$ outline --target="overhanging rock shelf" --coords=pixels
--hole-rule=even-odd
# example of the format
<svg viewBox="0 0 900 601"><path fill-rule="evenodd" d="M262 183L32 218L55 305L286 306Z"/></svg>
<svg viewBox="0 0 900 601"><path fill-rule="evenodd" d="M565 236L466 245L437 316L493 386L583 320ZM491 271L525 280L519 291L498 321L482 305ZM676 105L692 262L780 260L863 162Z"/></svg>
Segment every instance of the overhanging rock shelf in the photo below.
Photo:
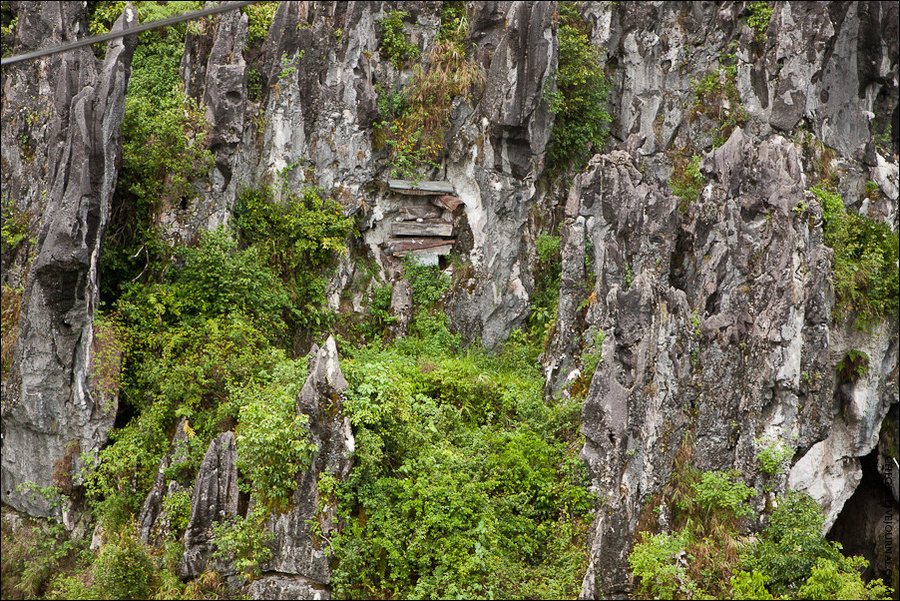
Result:
<svg viewBox="0 0 900 601"><path fill-rule="evenodd" d="M390 190L395 194L403 195L403 203L398 216L391 226L390 236L387 241L387 246L395 256L403 257L409 255L415 255L420 262L436 263L438 255L448 255L455 242L455 217L459 215L463 203L455 196L453 185L443 181L415 181L392 179L387 181Z"/></svg>

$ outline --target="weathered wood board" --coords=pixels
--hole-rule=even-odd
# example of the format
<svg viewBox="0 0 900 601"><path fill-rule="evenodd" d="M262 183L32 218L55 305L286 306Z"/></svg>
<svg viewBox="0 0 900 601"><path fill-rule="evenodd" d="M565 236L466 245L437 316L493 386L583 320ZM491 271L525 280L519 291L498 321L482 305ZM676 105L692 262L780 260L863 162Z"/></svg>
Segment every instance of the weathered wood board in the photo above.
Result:
<svg viewBox="0 0 900 601"><path fill-rule="evenodd" d="M453 233L453 224L440 220L423 220L422 222L414 221L410 221L396 222L392 224L391 231L391 236L415 236L420 237L427 236L450 237Z"/></svg>

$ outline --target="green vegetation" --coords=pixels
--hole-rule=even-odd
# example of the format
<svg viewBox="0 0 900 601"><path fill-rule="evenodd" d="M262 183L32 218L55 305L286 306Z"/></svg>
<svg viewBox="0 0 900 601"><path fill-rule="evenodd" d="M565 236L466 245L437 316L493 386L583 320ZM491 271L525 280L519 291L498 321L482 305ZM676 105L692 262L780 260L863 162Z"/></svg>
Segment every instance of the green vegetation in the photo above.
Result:
<svg viewBox="0 0 900 601"><path fill-rule="evenodd" d="M835 319L854 317L853 325L859 329L866 329L879 319L897 314L900 278L897 269L899 239L887 223L880 223L855 213L847 213L840 195L832 189L816 186L810 189L823 208L823 226L825 241L834 251L832 267L836 300Z"/></svg>
<svg viewBox="0 0 900 601"><path fill-rule="evenodd" d="M335 266L337 256L346 253L346 240L353 230L353 220L344 216L341 205L318 189L307 188L298 193L287 192L283 205L274 201L271 191L266 188L246 189L240 193L234 212L235 222L239 229L239 238L242 244L259 249L260 257L266 266L275 271L284 283L290 296L292 308L287 315L288 325L315 331L319 331L331 324L331 314L326 308L325 289L327 277Z"/></svg>
<svg viewBox="0 0 900 601"><path fill-rule="evenodd" d="M706 179L700 171L700 156L694 156L689 159L680 153L674 162L672 175L669 180L669 185L672 193L682 199L678 206L678 210L682 214L686 213L690 205L696 202L700 191L706 184Z"/></svg>
<svg viewBox="0 0 900 601"><path fill-rule="evenodd" d="M399 70L407 62L418 58L420 54L419 48L410 42L404 30L403 19L410 17L408 12L400 10L392 10L384 17L376 20L376 27L380 39L379 49L383 57L391 61L395 69Z"/></svg>
<svg viewBox="0 0 900 601"><path fill-rule="evenodd" d="M13 38L17 24L17 18L8 1L6 0L0 2L0 56L5 57L12 53Z"/></svg>
<svg viewBox="0 0 900 601"><path fill-rule="evenodd" d="M793 455L793 450L777 439L773 440L769 438L759 437L754 440L760 449L756 456L760 464L760 468L766 475L770 477L785 471L785 461L789 460Z"/></svg>
<svg viewBox="0 0 900 601"><path fill-rule="evenodd" d="M453 99L460 96L465 97L482 82L483 76L477 63L467 57L464 41L469 26L462 3L445 3L442 9L442 22L440 34L428 58L428 70L418 66L414 69L412 78L402 90L397 84L388 88L377 86L380 119L375 125L373 142L376 148L389 147L392 166L391 176L418 180L426 172L439 166L443 153ZM399 11L392 11L382 25L383 31L393 31L386 24L393 18L402 34L402 20L394 15ZM392 59L399 68L395 58L399 51L393 50L385 55L385 41L382 37L382 54ZM418 50L413 46L415 53L410 59L418 58ZM388 47L395 48L397 42Z"/></svg>
<svg viewBox="0 0 900 601"><path fill-rule="evenodd" d="M856 382L867 375L869 371L869 356L864 352L852 348L845 357L836 365L836 369L841 379L846 382Z"/></svg>
<svg viewBox="0 0 900 601"><path fill-rule="evenodd" d="M724 54L720 60L722 66L699 81L693 79L691 84L695 97L694 103L688 118L693 122L699 115L703 115L718 125L718 129L713 140L713 147L718 148L726 141L736 127L743 126L749 117L746 111L741 105L741 99L736 85L737 73L736 54Z"/></svg>
<svg viewBox="0 0 900 601"><path fill-rule="evenodd" d="M452 597L560 598L577 596L587 559L582 547L590 520L591 498L581 480L577 449L577 403L543 400L543 378L521 335L494 358L475 350L455 354L440 334L429 332L399 340L392 348L356 350L342 365L350 386L345 407L353 423L357 444L354 469L337 491L344 525L339 536L332 541L339 563L333 579L337 595L351 597L445 598ZM432 291L421 297L434 298Z"/></svg>
<svg viewBox="0 0 900 601"><path fill-rule="evenodd" d="M216 550L214 556L219 559L233 561L235 570L249 579L260 575L260 565L271 558L271 550L268 546L273 534L264 528L264 523L268 515L268 511L259 506L255 506L246 517L239 516L230 516L225 522L218 522L214 524Z"/></svg>
<svg viewBox="0 0 900 601"><path fill-rule="evenodd" d="M750 27L754 29L757 40L763 41L774 9L769 6L768 2L762 1L755 1L750 3L747 9L748 14L747 18L747 22Z"/></svg>
<svg viewBox="0 0 900 601"><path fill-rule="evenodd" d="M541 234L536 240L537 262L533 271L535 279L535 289L531 297L530 311L528 319L529 335L531 339L544 345L548 344L555 322L559 297L559 291L561 272L561 260L560 251L561 239L559 235Z"/></svg>
<svg viewBox="0 0 900 601"><path fill-rule="evenodd" d="M252 44L256 43L260 43L266 39L278 5L278 1L262 1L242 8L241 11L248 15L249 25L249 31L248 42Z"/></svg>
<svg viewBox="0 0 900 601"><path fill-rule="evenodd" d="M654 522L642 516L644 531L636 535L636 542L628 562L637 578L636 596L646 598L752 598L757 599L832 598L888 599L892 592L879 580L865 584L859 573L868 563L861 557L843 557L839 544L827 541L822 533L824 516L815 501L805 493L789 490L779 497L762 533L754 538L741 535L743 520L754 515L746 501L757 493L739 481L737 472L699 472L688 465L689 448L682 447L676 458L676 469L669 484L649 503L644 512L665 502L672 510L673 532L653 534ZM781 465L772 459L772 474Z"/></svg>
<svg viewBox="0 0 900 601"><path fill-rule="evenodd" d="M159 219L162 212L187 203L194 195L191 182L204 174L212 165L212 154L203 146L208 129L201 109L194 103L185 99L179 74L186 26L182 24L141 34L134 54L122 130L123 138L122 165L110 209L110 220L105 232L100 261L101 297L109 305L123 293L119 283L144 277L146 281L151 275L147 268L152 264L166 264L170 257L170 249L159 227ZM172 2L162 5L152 2L134 2L140 21L146 22L201 8L201 2ZM104 2L91 4L91 33L105 33L122 12L125 2Z"/></svg>
<svg viewBox="0 0 900 601"><path fill-rule="evenodd" d="M555 77L556 89L546 95L555 118L548 149L548 167L552 173L569 168L581 170L595 151L601 150L605 141L611 119L606 107L610 83L603 71L599 51L591 45L586 32L586 26L581 20L576 3L560 3L559 49L559 64Z"/></svg>

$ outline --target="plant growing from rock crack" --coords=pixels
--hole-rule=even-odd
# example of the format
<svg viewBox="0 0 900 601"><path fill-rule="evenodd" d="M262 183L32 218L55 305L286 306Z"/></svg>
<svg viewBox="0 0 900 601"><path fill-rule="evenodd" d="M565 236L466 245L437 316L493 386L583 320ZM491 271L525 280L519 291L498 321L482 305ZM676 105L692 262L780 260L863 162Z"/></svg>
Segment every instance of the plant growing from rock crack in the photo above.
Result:
<svg viewBox="0 0 900 601"><path fill-rule="evenodd" d="M602 68L599 51L591 45L586 33L584 24L572 3L560 3L561 24L558 31L559 47L559 67L553 78L555 90L544 93L555 117L548 148L548 170L559 171L569 167L581 170L594 151L602 149L611 119L607 109L607 99L610 83Z"/></svg>
<svg viewBox="0 0 900 601"><path fill-rule="evenodd" d="M758 437L753 440L759 449L756 457L760 464L760 468L767 476L771 477L778 473L783 473L785 468L784 462L793 456L793 450L788 447L778 439L773 439L766 437Z"/></svg>

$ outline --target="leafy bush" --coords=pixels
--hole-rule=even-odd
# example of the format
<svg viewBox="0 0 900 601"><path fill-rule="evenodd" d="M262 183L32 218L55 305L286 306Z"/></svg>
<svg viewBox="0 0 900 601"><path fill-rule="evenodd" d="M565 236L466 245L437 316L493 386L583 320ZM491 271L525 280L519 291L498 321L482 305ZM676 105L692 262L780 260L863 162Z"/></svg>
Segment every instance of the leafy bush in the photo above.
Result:
<svg viewBox="0 0 900 601"><path fill-rule="evenodd" d="M869 371L869 356L864 352L852 348L848 353L836 366L838 374L844 381L852 382L856 382L867 375Z"/></svg>
<svg viewBox="0 0 900 601"><path fill-rule="evenodd" d="M440 271L437 266L419 264L410 258L404 261L404 272L410 284L414 303L420 308L432 308L440 301L441 297L450 287L450 280L448 276Z"/></svg>
<svg viewBox="0 0 900 601"><path fill-rule="evenodd" d="M297 412L297 398L305 378L305 362L285 362L277 365L270 379L265 384L255 383L235 393L235 402L241 406L237 441L238 453L237 466L249 480L246 491L256 493L258 503L285 507L289 505L299 470L308 467L312 453L318 448L309 440L308 416Z"/></svg>
<svg viewBox="0 0 900 601"><path fill-rule="evenodd" d="M418 57L420 53L419 48L410 42L404 30L403 20L410 16L408 12L400 10L392 10L384 17L376 20L376 28L379 34L380 41L379 48L382 55L393 63L394 68L399 70L403 64Z"/></svg>
<svg viewBox="0 0 900 601"><path fill-rule="evenodd" d="M100 598L113 599L148 599L155 583L157 568L146 547L139 542L135 525L133 525L120 532L112 532L108 543L102 547L92 568L96 592Z"/></svg>
<svg viewBox="0 0 900 601"><path fill-rule="evenodd" d="M810 189L822 206L825 242L834 249L832 267L836 300L835 314L836 318L854 315L854 326L863 330L877 320L897 313L900 304L898 298L900 279L897 268L899 240L888 224L880 223L854 213L847 214L839 194L826 188L814 187Z"/></svg>
<svg viewBox="0 0 900 601"><path fill-rule="evenodd" d="M747 6L748 16L747 21L749 26L754 29L758 40L763 40L769 25L770 20L774 10L764 1L754 1Z"/></svg>
<svg viewBox="0 0 900 601"><path fill-rule="evenodd" d="M561 23L558 31L559 47L559 66L555 77L556 89L546 95L555 118L548 148L548 168L552 171L558 171L570 167L581 170L593 152L602 149L611 119L606 107L610 83L603 71L599 52L589 41L584 25L575 9L567 3L560 3Z"/></svg>
<svg viewBox="0 0 900 601"><path fill-rule="evenodd" d="M278 2L272 1L266 1L262 2L258 2L240 9L248 15L249 23L249 34L248 41L251 43L264 41L268 35L268 31L273 20L275 12L278 6Z"/></svg>
<svg viewBox="0 0 900 601"><path fill-rule="evenodd" d="M213 523L215 550L213 554L217 559L233 562L234 569L249 579L258 576L260 572L260 565L271 559L271 549L269 545L274 535L263 526L268 515L268 510L262 506L256 505L245 518L241 516L230 516L226 521Z"/></svg>
<svg viewBox="0 0 900 601"><path fill-rule="evenodd" d="M544 404L541 375L535 364L526 364L528 355L507 347L499 361L476 352L455 356L439 350L399 344L383 351L360 350L342 364L350 386L345 407L352 419L357 445L354 470L339 491L340 511L347 519L340 535L333 541L340 563L334 575L337 595L445 598L450 596L505 597L575 597L586 560L578 545L586 533L592 502L565 447L556 437L573 408Z"/></svg>
<svg viewBox="0 0 900 601"><path fill-rule="evenodd" d="M672 193L683 200L678 207L679 212L683 214L687 212L688 207L697 200L700 191L706 184L706 179L700 171L700 165L701 157L693 156L689 161L680 156L674 163L672 176L668 182Z"/></svg>
<svg viewBox="0 0 900 601"><path fill-rule="evenodd" d="M863 599L871 600L892 598L892 590L884 585L881 579L876 580L867 584L863 582L860 576L860 570L864 570L868 563L863 557L856 556L835 561L822 558L817 559L810 576L797 593L798 598L820 600Z"/></svg>
<svg viewBox="0 0 900 601"><path fill-rule="evenodd" d="M336 265L336 257L347 252L347 239L354 230L353 218L345 217L341 205L315 188L307 188L298 193L289 193L284 205L274 202L270 188L245 189L240 193L234 215L241 243L256 249L264 264L278 273L291 299L290 323L313 331L329 325L330 316L325 297L326 277Z"/></svg>
<svg viewBox="0 0 900 601"><path fill-rule="evenodd" d="M755 442L760 449L756 456L762 470L767 475L771 477L777 473L783 473L785 468L784 462L793 456L793 450L786 446L779 440L773 440L761 437L757 437Z"/></svg>
<svg viewBox="0 0 900 601"><path fill-rule="evenodd" d="M644 534L643 538L634 548L628 558L629 564L634 574L639 579L634 592L641 597L660 599L693 598L697 592L696 586L687 574L686 565L692 559L685 550L689 542L688 532L684 530L675 535L663 533L655 535Z"/></svg>
<svg viewBox="0 0 900 601"><path fill-rule="evenodd" d="M769 590L776 595L797 594L801 585L810 577L817 560L821 558L840 562L841 556L839 546L826 540L821 532L825 517L820 508L808 494L797 491L787 491L778 498L777 507L771 515L761 538L757 543L752 553L748 555L745 562L748 567L769 577Z"/></svg>

